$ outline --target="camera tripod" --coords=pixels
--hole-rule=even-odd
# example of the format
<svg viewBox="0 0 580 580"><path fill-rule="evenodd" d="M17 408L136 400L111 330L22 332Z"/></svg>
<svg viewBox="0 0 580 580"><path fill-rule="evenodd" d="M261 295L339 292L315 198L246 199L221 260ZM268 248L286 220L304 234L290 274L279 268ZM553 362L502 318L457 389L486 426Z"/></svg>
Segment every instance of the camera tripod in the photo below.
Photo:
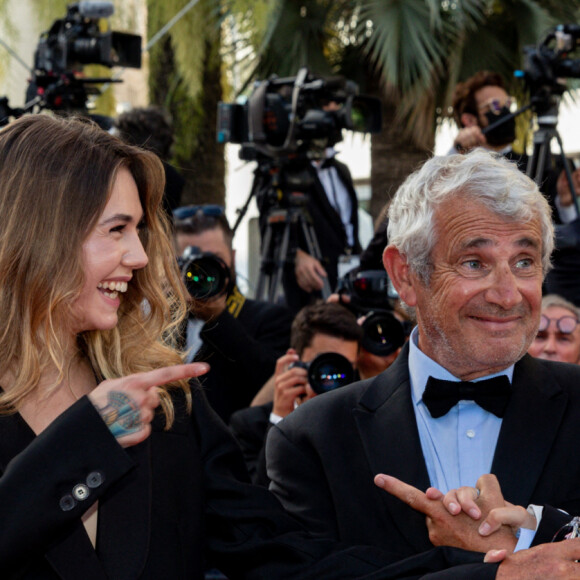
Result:
<svg viewBox="0 0 580 580"><path fill-rule="evenodd" d="M255 296L256 299L276 302L284 296L283 280L285 271L293 267L299 238L303 239L306 246L305 251L322 263L322 256L310 214L306 207L308 197L306 193L312 185L310 174L303 169L309 160L303 153L289 157L273 158L257 154L249 149L242 158L257 160L258 164L250 193L243 207L237 210L238 216L233 228L234 234L245 215L251 200L255 196L261 213L265 214L265 226L263 231L260 269ZM325 300L331 293L329 281L324 277L323 282L322 296Z"/></svg>
<svg viewBox="0 0 580 580"><path fill-rule="evenodd" d="M283 272L293 265L295 260L297 239L300 234L305 241L307 254L322 262L321 253L318 242L310 217L305 208L307 197L304 193L294 192L288 195L288 208L273 208L268 215L266 229L263 237L260 272L255 298L276 302L283 296ZM324 277L322 295L325 300L331 293L328 279Z"/></svg>
<svg viewBox="0 0 580 580"><path fill-rule="evenodd" d="M541 106L536 107L538 127L533 137L533 152L532 156L528 162L526 173L530 177L540 186L545 175L546 168L550 167L551 161L551 141L555 138L559 147L559 155L569 186L577 216L580 215L577 198L577 194L574 187L572 175L569 162L565 154L562 140L557 128L558 117L559 97L555 95L551 95L541 100Z"/></svg>

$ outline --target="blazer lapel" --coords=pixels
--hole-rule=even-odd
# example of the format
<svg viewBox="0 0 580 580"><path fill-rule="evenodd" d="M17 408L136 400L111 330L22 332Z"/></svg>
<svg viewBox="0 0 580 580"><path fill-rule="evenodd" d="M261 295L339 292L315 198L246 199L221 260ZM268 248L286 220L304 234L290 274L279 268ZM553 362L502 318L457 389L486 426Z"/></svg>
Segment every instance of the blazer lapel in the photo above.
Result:
<svg viewBox="0 0 580 580"><path fill-rule="evenodd" d="M426 489L430 484L429 478L421 446L411 399L408 369L408 347L405 348L393 365L372 382L359 401L359 407L353 409L353 416L368 463L373 473L385 473L396 477L422 490ZM425 516L409 507L403 502L387 493L381 491L380 495L393 520L394 524L415 550L422 551L432 548L425 524Z"/></svg>
<svg viewBox="0 0 580 580"><path fill-rule="evenodd" d="M144 443L125 449L137 466L114 486L99 504L98 535L97 552L108 576L116 578L136 578L140 576L146 563L151 529L151 436Z"/></svg>
<svg viewBox="0 0 580 580"><path fill-rule="evenodd" d="M512 396L502 423L491 471L498 477L504 495L507 500L518 505L528 505L543 470L563 418L568 400L567 394L556 384L553 377L527 354L515 367L512 388Z"/></svg>

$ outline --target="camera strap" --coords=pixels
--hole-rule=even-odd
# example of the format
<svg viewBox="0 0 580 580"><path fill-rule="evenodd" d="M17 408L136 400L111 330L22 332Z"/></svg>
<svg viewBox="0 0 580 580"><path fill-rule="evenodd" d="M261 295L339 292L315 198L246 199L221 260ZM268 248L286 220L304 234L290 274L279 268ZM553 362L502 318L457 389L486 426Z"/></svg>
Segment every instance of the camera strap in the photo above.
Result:
<svg viewBox="0 0 580 580"><path fill-rule="evenodd" d="M240 291L235 284L226 301L226 307L228 311L234 318L238 317L245 302L246 298Z"/></svg>

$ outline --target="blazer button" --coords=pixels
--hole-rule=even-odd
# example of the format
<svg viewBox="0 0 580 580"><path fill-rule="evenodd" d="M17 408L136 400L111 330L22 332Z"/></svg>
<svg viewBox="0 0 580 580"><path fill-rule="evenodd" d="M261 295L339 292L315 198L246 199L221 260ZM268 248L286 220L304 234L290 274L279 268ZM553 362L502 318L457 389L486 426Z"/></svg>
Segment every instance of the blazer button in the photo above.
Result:
<svg viewBox="0 0 580 580"><path fill-rule="evenodd" d="M73 497L69 493L61 498L59 505L62 511L69 511L73 509L76 505L77 503Z"/></svg>
<svg viewBox="0 0 580 580"><path fill-rule="evenodd" d="M72 493L74 498L79 501L83 501L87 499L90 494L90 490L86 485L82 484L78 484L73 488Z"/></svg>
<svg viewBox="0 0 580 580"><path fill-rule="evenodd" d="M97 471L93 471L87 476L86 483L89 488L92 489L98 488L104 481L104 476L101 472Z"/></svg>

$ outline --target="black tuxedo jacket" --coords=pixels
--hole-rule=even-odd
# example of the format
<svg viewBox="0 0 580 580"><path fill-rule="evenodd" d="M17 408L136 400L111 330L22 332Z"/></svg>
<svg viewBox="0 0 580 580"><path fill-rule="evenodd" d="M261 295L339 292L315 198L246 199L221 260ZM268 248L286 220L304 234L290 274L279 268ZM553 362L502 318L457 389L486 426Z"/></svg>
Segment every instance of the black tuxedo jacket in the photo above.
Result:
<svg viewBox="0 0 580 580"><path fill-rule="evenodd" d="M445 568L468 554L458 550L433 550L419 563L389 563L401 559L394 553L363 546L335 552L333 543L306 535L266 489L250 485L239 449L225 426L213 412L198 388L194 394L192 415L187 414L182 394L174 394L177 420L169 431L160 416L155 419L151 436L141 444L123 450L86 396L57 418L38 438L19 415L0 416L0 577L4 580L193 580L202 580L206 563L220 568L232 579L243 578L265 580L291 579L416 579L427 572ZM99 502L97 551L93 549L80 518L95 500ZM73 500L72 491L79 483L87 486L83 499Z"/></svg>
<svg viewBox="0 0 580 580"><path fill-rule="evenodd" d="M412 405L409 382L407 345L393 365L377 377L348 386L315 398L302 405L269 432L266 449L268 475L272 481L270 488L288 509L311 531L321 536L391 548L411 556L431 548L423 515L373 485L374 475L384 471L424 491L430 485ZM580 366L536 360L527 355L515 367L511 399L502 423L491 471L497 476L506 499L515 504L552 504L573 514L580 513L580 457L577 446L580 417Z"/></svg>
<svg viewBox="0 0 580 580"><path fill-rule="evenodd" d="M273 402L269 402L262 405L254 406L239 410L232 414L229 426L241 448L251 480L255 483L267 487L269 483L266 470L265 449L266 436L271 426L269 418L273 408Z"/></svg>

